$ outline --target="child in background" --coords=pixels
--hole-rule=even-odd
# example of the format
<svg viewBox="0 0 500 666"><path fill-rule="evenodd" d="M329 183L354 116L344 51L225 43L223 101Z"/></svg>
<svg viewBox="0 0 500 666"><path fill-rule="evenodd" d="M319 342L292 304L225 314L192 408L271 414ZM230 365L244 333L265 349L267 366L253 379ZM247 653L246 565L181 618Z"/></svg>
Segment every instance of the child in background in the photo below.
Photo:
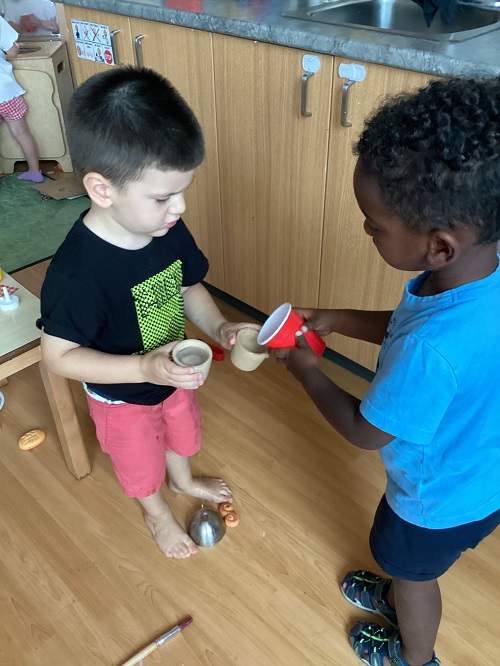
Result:
<svg viewBox="0 0 500 666"><path fill-rule="evenodd" d="M231 348L241 327L260 328L254 324L233 324L226 321L202 283L209 265L181 218L185 210L184 195L205 155L202 131L191 109L168 81L152 70L122 67L93 76L73 93L66 122L68 143L76 175L82 177L92 207L81 215L50 264L41 294L42 357L48 368L57 374L83 382L101 448L110 455L116 475L126 495L137 499L143 508L146 521L161 551L169 557L186 558L197 552L195 544L177 522L161 491L167 469L170 490L218 503L232 499L231 489L221 478L193 478L188 458L201 448L200 415L195 390L203 384L201 373L173 364L170 352L184 336L184 316L225 348Z"/></svg>
<svg viewBox="0 0 500 666"><path fill-rule="evenodd" d="M350 444L368 450L379 450L387 472L387 489L377 510L370 537L371 554L388 578L365 571L350 571L341 583L341 592L356 607L382 615L393 627L358 621L349 634L355 654L366 664L380 666L438 666L434 648L441 615L441 599L438 580L468 548L475 548L500 522L500 392L497 385L500 372L500 273L497 243L500 236L500 78L489 81L455 80L436 82L415 94L402 96L386 104L367 124L356 148L358 160L354 176L354 192L365 219L364 227L382 258L396 270L425 271L407 284L400 304L394 312L298 309L307 322L301 333L312 329L323 335L334 332L381 345L378 369L362 402L338 387L319 370L317 358L299 332L295 349L274 352L301 383L325 418Z"/></svg>
<svg viewBox="0 0 500 666"><path fill-rule="evenodd" d="M19 144L28 163L28 171L18 175L18 179L40 183L45 180L39 168L38 147L25 118L28 108L23 96L26 91L17 83L13 74L11 63L7 61L6 57L12 58L18 54L18 47L16 41L19 35L0 15L0 118L6 121L12 135Z"/></svg>

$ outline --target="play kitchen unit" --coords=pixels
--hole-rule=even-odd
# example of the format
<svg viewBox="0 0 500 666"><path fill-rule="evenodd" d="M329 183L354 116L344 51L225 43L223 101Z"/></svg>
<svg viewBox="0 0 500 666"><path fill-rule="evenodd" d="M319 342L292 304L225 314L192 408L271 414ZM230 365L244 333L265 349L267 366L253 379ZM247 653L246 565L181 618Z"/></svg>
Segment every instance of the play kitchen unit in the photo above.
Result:
<svg viewBox="0 0 500 666"><path fill-rule="evenodd" d="M0 0L0 14L14 26L18 33L19 56L11 60L16 81L26 90L25 98L29 108L27 117L30 128L38 144L41 159L57 161L64 171L73 171L66 143L64 125L64 116L73 88L66 43L61 42L56 15L56 6L48 0L33 1L31 4L21 3L16 0ZM0 172L12 173L15 163L25 159L19 145L11 135L5 123L0 123ZM36 14L29 13L32 9Z"/></svg>
<svg viewBox="0 0 500 666"><path fill-rule="evenodd" d="M352 177L355 160L351 149L363 126L363 121L386 96L420 87L436 76L500 75L500 11L492 5L461 3L453 26L437 23L428 33L421 21L415 33L406 20L399 24L395 19L414 7L411 0L363 0L362 5L377 5L381 11L359 13L366 25L353 23L352 12L335 10L352 4L354 0L344 0L325 4L296 0L237 3L231 0L187 4L164 0L63 0L68 43L75 84L114 65L95 57L96 44L85 42L80 27L94 27L106 32L114 64L142 64L163 73L180 90L199 118L206 138L206 158L187 196L186 220L211 263L208 283L267 315L282 303L333 308L393 309L409 276L386 266L363 231L363 219L352 192ZM345 357L373 370L378 349L367 343L331 335L327 344ZM386 23L373 21L385 15Z"/></svg>
<svg viewBox="0 0 500 666"><path fill-rule="evenodd" d="M63 170L71 173L72 167L66 143L64 127L64 116L73 88L66 44L59 41L19 42L20 54L12 61L15 78L26 91L25 97L29 107L28 120L32 132L36 139L42 160L56 160ZM15 162L25 159L20 147L9 132L5 123L0 123L0 172L13 173Z"/></svg>

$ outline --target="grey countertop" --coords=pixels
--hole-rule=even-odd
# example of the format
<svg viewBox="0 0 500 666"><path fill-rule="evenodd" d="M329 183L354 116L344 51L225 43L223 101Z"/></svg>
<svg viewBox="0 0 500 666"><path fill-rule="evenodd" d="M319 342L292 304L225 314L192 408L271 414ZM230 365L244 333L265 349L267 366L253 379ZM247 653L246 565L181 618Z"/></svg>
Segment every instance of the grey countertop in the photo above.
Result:
<svg viewBox="0 0 500 666"><path fill-rule="evenodd" d="M265 42L321 53L388 65L411 70L445 76L477 76L500 75L500 29L464 42L447 43L392 35L368 30L330 26L282 17L282 12L318 4L323 0L197 0L56 0L63 4L119 14Z"/></svg>

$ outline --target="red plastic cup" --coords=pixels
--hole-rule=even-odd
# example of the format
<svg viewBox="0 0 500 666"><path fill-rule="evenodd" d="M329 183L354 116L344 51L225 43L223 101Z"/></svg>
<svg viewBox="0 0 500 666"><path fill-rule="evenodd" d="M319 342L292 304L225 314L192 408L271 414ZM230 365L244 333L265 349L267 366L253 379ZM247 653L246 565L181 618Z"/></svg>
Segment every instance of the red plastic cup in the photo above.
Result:
<svg viewBox="0 0 500 666"><path fill-rule="evenodd" d="M278 348L295 347L297 344L295 333L299 331L304 322L302 318L292 307L290 303L285 303L279 307L268 317L259 333L257 340L258 344L272 348ZM310 331L304 334L305 338L310 346L320 358L326 349L326 342L314 331Z"/></svg>

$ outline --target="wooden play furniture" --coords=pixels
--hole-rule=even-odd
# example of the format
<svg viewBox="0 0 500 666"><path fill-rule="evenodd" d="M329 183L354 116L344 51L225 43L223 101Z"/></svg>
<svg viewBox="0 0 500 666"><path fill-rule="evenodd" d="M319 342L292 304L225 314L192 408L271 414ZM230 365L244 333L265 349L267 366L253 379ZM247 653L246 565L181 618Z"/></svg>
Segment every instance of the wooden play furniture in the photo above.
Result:
<svg viewBox="0 0 500 666"><path fill-rule="evenodd" d="M37 143L41 160L57 160L64 172L72 172L72 165L65 137L64 117L73 89L66 44L61 41L20 43L21 53L11 61L16 79L26 91L25 98L29 108L27 117L28 123ZM15 162L26 160L19 145L10 133L6 123L0 123L0 172L13 173Z"/></svg>
<svg viewBox="0 0 500 666"><path fill-rule="evenodd" d="M0 284L17 288L16 295L19 299L19 307L11 311L0 311L0 382L19 371L41 361L40 330L34 325L40 310L40 300L7 274L3 273ZM40 371L68 469L78 480L90 473L91 469L77 415L74 400L68 380L50 372L40 363Z"/></svg>

